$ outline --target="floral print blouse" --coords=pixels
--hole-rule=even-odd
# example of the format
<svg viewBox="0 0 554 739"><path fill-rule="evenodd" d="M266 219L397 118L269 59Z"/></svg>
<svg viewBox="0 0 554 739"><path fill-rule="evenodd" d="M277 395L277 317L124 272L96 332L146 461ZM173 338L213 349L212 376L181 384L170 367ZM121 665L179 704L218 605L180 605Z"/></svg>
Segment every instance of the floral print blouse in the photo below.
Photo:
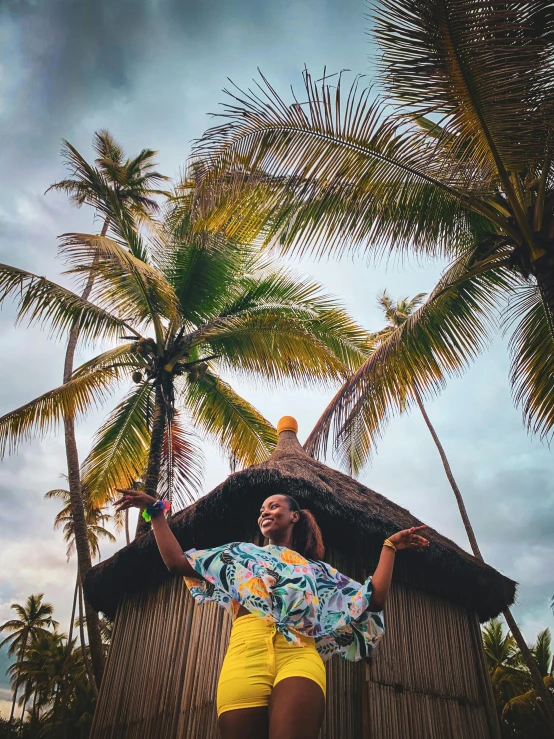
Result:
<svg viewBox="0 0 554 739"><path fill-rule="evenodd" d="M232 543L203 550L190 549L184 553L190 564L205 580L185 578L186 584L198 605L208 601L216 602L236 615L240 603L250 612L275 623L277 628L290 643L303 644L295 632L314 638L317 650L324 661L336 653L348 660L354 661L367 657L384 633L383 614L368 611L372 589L370 577L363 585L352 580L324 562L306 559L291 549L275 545L260 547L250 543Z"/></svg>

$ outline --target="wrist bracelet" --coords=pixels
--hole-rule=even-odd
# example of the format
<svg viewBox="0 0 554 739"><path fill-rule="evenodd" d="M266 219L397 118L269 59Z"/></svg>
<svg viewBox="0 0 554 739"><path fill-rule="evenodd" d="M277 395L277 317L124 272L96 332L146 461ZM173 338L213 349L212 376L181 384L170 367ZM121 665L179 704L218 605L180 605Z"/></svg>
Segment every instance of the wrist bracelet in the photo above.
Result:
<svg viewBox="0 0 554 739"><path fill-rule="evenodd" d="M387 547L395 551L397 551L397 549L395 545L387 538L383 543L383 546Z"/></svg>
<svg viewBox="0 0 554 739"><path fill-rule="evenodd" d="M142 512L142 517L146 522L150 522L154 518L161 514L163 515L167 513L170 509L170 505L169 501L165 500L159 500L154 503L146 507Z"/></svg>

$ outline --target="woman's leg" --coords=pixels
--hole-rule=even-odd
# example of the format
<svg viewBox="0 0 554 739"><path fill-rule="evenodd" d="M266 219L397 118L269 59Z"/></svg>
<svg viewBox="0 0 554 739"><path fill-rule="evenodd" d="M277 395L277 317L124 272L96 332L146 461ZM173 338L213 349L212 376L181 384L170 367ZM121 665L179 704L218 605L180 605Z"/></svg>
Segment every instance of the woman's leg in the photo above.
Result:
<svg viewBox="0 0 554 739"><path fill-rule="evenodd" d="M269 739L317 739L324 715L325 697L321 687L312 679L301 677L291 677L282 680L275 685L271 695L269 706Z"/></svg>
<svg viewBox="0 0 554 739"><path fill-rule="evenodd" d="M219 726L221 733L223 739L268 739L268 711L267 706L226 711L219 716Z"/></svg>

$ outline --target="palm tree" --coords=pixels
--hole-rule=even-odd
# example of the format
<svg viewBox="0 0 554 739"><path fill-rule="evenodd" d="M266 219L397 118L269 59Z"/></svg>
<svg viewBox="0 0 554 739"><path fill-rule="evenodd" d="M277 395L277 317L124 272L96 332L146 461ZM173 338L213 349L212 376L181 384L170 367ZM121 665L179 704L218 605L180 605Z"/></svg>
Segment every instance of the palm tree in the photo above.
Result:
<svg viewBox="0 0 554 739"><path fill-rule="evenodd" d="M100 556L99 540L102 538L115 543L115 537L104 525L111 517L100 508L91 505L90 500L85 487L84 503L87 528L87 537L92 560ZM63 527L64 539L68 544L66 552L68 562L75 551L75 531L74 527L70 491L63 489L54 489L44 494L46 499L59 499L63 502L64 506L55 517L54 529ZM77 601L79 597L79 609L82 610L82 588L80 574L78 570L74 594L68 643L72 643L72 635ZM81 625L80 632L81 648L84 662L91 684L92 692L96 695L96 686L87 655L86 644L83 625ZM102 624L100 619L100 629L102 635Z"/></svg>
<svg viewBox="0 0 554 739"><path fill-rule="evenodd" d="M383 404L394 402L401 413L415 401L422 415L440 455L447 478L453 490L472 552L477 559L484 562L461 492L452 472L447 456L425 408L417 381L409 382L414 362L418 361L417 348L405 334L406 326L422 302L424 295L420 294L411 299L405 298L394 302L385 290L378 300L387 320L387 326L372 335L372 351L361 367L373 374L373 389L380 388L371 397L366 390L351 408L348 417L336 433L335 446L343 460L355 474L368 460L383 426ZM346 388L352 382L350 378L333 399L321 416L305 444L306 449L312 453L321 453L326 450L326 440L330 427L330 419L336 414ZM509 608L502 611L538 691L545 693L545 704L549 705L548 691L542 691L543 681L535 660ZM395 350L399 341L409 343L414 356L405 347L400 366L398 354ZM399 375L403 375L401 381L397 382Z"/></svg>
<svg viewBox="0 0 554 739"><path fill-rule="evenodd" d="M497 619L492 619L482 630L483 644L490 677L503 730L510 736L519 737L523 729L525 736L532 736L537 739L550 736L544 713L541 709L541 701L537 701L537 690L532 688L532 680L512 635L503 633L502 623ZM539 633L535 643L530 648L536 659L547 690L554 688L554 680L552 673L551 636L548 628Z"/></svg>
<svg viewBox="0 0 554 739"><path fill-rule="evenodd" d="M375 36L381 51L377 62L383 98L376 97L372 88L362 89L358 77L345 95L340 76L315 82L306 71L302 93L287 103L265 78L247 94L235 89L225 109L223 123L207 131L194 151L199 201L208 210L208 222L233 236L262 232L267 243L278 241L282 247L340 255L350 249L362 249L377 255L392 251L410 252L453 260L436 289L406 326L406 333L421 335L422 344L411 371L422 392L439 390L445 375L458 373L483 348L499 307L507 323L518 320L510 344L512 357L511 380L516 402L522 406L525 422L532 431L548 437L554 429L554 171L552 164L554 121L551 88L554 10L549 4L526 0L520 3L484 5L476 0L381 0L375 12ZM364 369L353 378L348 404L355 404L363 389Z"/></svg>
<svg viewBox="0 0 554 739"><path fill-rule="evenodd" d="M24 702L33 695L33 711L49 711L49 720L53 729L59 723L58 710L59 706L64 711L77 685L88 680L81 651L75 648L75 641L68 641L63 633L52 632L36 635L27 647L24 658L17 673L13 664L10 669L17 680L27 688Z"/></svg>
<svg viewBox="0 0 554 739"><path fill-rule="evenodd" d="M415 400L439 453L447 478L454 493L469 541L474 554L482 559L480 551L470 522L462 495L453 474L446 454L434 427L431 422L418 389L414 385L408 393L407 388L402 388L403 395L398 398L400 408L407 408L410 400ZM425 294L421 293L410 299L407 297L394 302L385 290L377 299L387 322L385 327L372 335L374 341L373 350L386 346L388 341L394 341L397 333L418 307L422 304ZM366 462L372 451L375 436L367 431L362 410L360 414L364 420L355 418L356 414L352 414L351 423L341 436L340 445L343 455L348 457L352 472L357 473ZM318 425L306 443L309 448L317 434Z"/></svg>
<svg viewBox="0 0 554 739"><path fill-rule="evenodd" d="M73 203L79 207L85 204L92 206L103 219L101 236L106 236L110 223L115 217L124 218L131 222L135 219L143 220L159 209L152 196L161 193L156 187L167 178L154 170L155 151L144 149L134 159L126 158L122 148L106 130L100 130L94 134L93 145L96 155L95 166L89 164L67 140L63 142L62 155L72 176L52 185L49 189L66 192ZM74 418L64 413L63 417L69 488L71 497L79 571L82 581L92 564L86 541L86 520L80 480L78 451L75 437ZM103 666L102 648L98 617L87 605L87 626L96 681L100 682ZM70 328L64 363L63 383L69 382L72 374L76 347L83 328L76 319ZM82 301L87 301L93 288L94 274L90 271L81 295Z"/></svg>
<svg viewBox="0 0 554 739"><path fill-rule="evenodd" d="M20 683L19 676L19 670L27 648L32 639L40 635L50 634L49 628L56 628L58 624L53 618L53 605L43 602L43 593L30 595L24 605L15 602L9 607L16 612L16 618L7 621L0 625L0 632L11 632L0 643L0 647L9 646L8 652L9 656L19 655L14 667L14 691L9 722L12 723L17 697L17 691Z"/></svg>
<svg viewBox="0 0 554 739"><path fill-rule="evenodd" d="M508 701L514 697L520 695L530 687L530 678L514 638L509 632L504 633L502 622L498 619L492 619L482 629L483 646L499 715Z"/></svg>
<svg viewBox="0 0 554 739"><path fill-rule="evenodd" d="M220 370L230 369L235 376L257 377L276 384L338 379L361 359L368 338L333 300L321 293L320 285L302 279L259 254L258 248L208 233L193 234L191 226L192 195L183 195L166 215L165 224L150 247L157 283L151 306L137 307L152 327L153 338L143 338L106 353L84 365L75 375L78 380L100 372L129 369L137 385L110 415L96 436L92 449L83 466L83 479L94 501L103 504L113 497L113 490L140 479L149 495L175 496L178 506L192 499L200 481L198 442L191 425L216 440L238 464L254 464L265 459L277 440L274 428L220 377ZM106 274L106 289L112 290L112 272ZM154 300L159 301L160 308L154 308Z"/></svg>
<svg viewBox="0 0 554 739"><path fill-rule="evenodd" d="M85 513L87 526L87 537L92 560L100 556L100 539L104 539L115 544L116 538L105 526L112 517L103 509L91 505L89 496L84 494ZM64 541L68 544L66 554L68 561L75 552L75 536L70 493L67 489L54 489L49 491L44 495L44 499L59 499L64 506L56 515L54 521L54 529L63 528Z"/></svg>
<svg viewBox="0 0 554 739"><path fill-rule="evenodd" d="M69 381L0 419L0 448L14 451L22 439L45 432L66 416L73 417L105 398L116 382L133 377L137 385L117 406L100 431L84 467L84 482L93 505L104 505L116 487L143 477L145 492L170 496L173 489L180 503L192 495L198 478L197 455L190 429L191 423L213 438L242 465L264 460L277 440L274 428L218 374L229 369L234 375L263 380L281 386L283 382L310 383L343 379L367 352L367 336L318 285L276 265L260 255L256 246L229 240L216 233L193 234L190 224L193 199L189 194L186 208L181 198L177 206L186 214L175 227L173 210L155 235L148 241L122 218L113 222L116 238L70 233L61 240L61 251L71 265L70 273L95 277L90 301L43 278L6 265L0 268L0 298L12 294L19 298L19 318L30 315L35 320L48 319L57 332L79 320L83 340L125 336L126 343L97 356L75 371Z"/></svg>

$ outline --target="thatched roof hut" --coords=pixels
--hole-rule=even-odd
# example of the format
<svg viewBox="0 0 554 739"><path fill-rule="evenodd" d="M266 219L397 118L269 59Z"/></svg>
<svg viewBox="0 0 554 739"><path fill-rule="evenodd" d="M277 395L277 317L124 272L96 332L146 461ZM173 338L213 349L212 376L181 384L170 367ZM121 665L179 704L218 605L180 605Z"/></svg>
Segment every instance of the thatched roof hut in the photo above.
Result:
<svg viewBox="0 0 554 739"><path fill-rule="evenodd" d="M347 663L335 657L328 665L329 695L323 736L329 739L366 737L404 739L434 736L446 739L487 739L500 736L477 623L493 617L514 601L515 583L476 559L436 531L428 529L429 547L423 552L408 551L398 552L392 591L385 611L386 635L370 663ZM168 574L150 532L91 570L85 583L85 594L91 606L117 621L93 727L92 738L216 737L215 688L230 629L227 614L216 606L195 607L181 580ZM362 581L374 567L384 539L399 529L421 524L410 512L345 475L309 457L291 429L280 433L278 446L268 461L232 475L214 490L172 518L170 524L183 549L215 546L232 541L256 541L256 519L262 499L278 491L290 494L314 513L323 531L327 551L325 559L352 577Z"/></svg>

